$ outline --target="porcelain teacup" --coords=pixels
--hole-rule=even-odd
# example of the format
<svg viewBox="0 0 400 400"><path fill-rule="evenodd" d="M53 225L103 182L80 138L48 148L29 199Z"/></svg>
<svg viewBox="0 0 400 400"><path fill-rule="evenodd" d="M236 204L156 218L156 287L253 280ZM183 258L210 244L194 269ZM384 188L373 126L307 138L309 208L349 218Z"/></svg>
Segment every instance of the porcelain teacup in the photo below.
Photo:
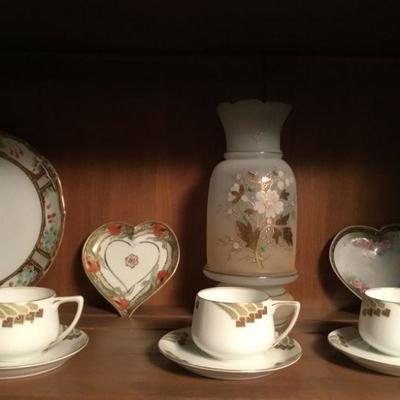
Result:
<svg viewBox="0 0 400 400"><path fill-rule="evenodd" d="M400 357L400 288L386 287L367 289L363 295L358 324L359 333L363 340L371 346L385 354Z"/></svg>
<svg viewBox="0 0 400 400"><path fill-rule="evenodd" d="M300 309L300 303L296 301L280 301L271 299L265 292L250 288L232 287L216 287L199 291L196 297L191 332L194 343L203 351L218 359L240 359L263 353L278 343L289 334L296 322ZM294 310L291 320L286 329L276 338L273 316L277 308L282 306L292 306Z"/></svg>
<svg viewBox="0 0 400 400"><path fill-rule="evenodd" d="M0 288L0 361L19 360L27 359L53 346L65 338L77 324L82 312L84 300L82 296L57 297L54 291L46 288L32 287L9 287L11 288ZM58 310L59 306L67 302L76 302L78 306L76 313L70 325L61 333Z"/></svg>

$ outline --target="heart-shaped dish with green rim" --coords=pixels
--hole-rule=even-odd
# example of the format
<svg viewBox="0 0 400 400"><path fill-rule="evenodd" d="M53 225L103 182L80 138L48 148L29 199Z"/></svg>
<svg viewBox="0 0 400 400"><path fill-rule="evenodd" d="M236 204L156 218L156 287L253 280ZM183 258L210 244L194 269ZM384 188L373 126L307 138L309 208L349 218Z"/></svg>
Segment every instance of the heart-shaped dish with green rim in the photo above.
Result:
<svg viewBox="0 0 400 400"><path fill-rule="evenodd" d="M112 304L122 317L130 317L138 307L161 288L172 276L176 270L179 262L180 254L179 244L176 236L172 229L162 222L148 221L135 226L122 222L110 222L99 227L87 238L82 250L82 260L85 272L92 283L103 296L107 300Z"/></svg>
<svg viewBox="0 0 400 400"><path fill-rule="evenodd" d="M364 291L369 288L380 287L400 287L400 224L392 224L379 229L367 226L357 225L347 227L339 232L331 242L329 254L330 260L333 270L346 287L358 297L361 298Z"/></svg>

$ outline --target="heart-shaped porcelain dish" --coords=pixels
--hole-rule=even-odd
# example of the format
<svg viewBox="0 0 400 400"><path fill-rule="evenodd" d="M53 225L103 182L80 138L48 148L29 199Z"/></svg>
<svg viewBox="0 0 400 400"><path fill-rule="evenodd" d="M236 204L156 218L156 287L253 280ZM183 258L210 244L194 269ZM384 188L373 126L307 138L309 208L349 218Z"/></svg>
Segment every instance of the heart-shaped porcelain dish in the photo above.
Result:
<svg viewBox="0 0 400 400"><path fill-rule="evenodd" d="M88 238L83 247L82 254L82 259L85 272L95 287L116 309L122 317L130 317L139 306L156 292L172 277L178 265L180 256L179 243L172 229L163 223L152 221L148 221L135 226L122 222L111 222L96 229Z"/></svg>
<svg viewBox="0 0 400 400"><path fill-rule="evenodd" d="M334 271L340 279L357 297L362 298L362 293L369 288L386 286L389 287L400 287L400 224L387 225L381 229L361 225L348 227L339 232L332 241L330 248L330 261Z"/></svg>

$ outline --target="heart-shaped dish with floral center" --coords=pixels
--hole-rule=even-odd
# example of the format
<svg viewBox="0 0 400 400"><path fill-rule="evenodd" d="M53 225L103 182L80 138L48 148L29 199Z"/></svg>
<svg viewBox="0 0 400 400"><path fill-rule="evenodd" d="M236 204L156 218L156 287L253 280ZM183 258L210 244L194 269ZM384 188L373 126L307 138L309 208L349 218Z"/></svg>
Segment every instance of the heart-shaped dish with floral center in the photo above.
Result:
<svg viewBox="0 0 400 400"><path fill-rule="evenodd" d="M82 249L82 260L85 272L90 280L96 288L116 309L122 317L130 317L138 307L161 288L172 276L176 270L179 262L180 254L179 244L175 234L172 229L163 223L152 221L148 221L135 226L122 222L111 222L97 228L87 239Z"/></svg>
<svg viewBox="0 0 400 400"><path fill-rule="evenodd" d="M350 226L342 230L336 235L332 241L329 254L332 267L335 273L348 289L354 293L357 297L361 298L364 291L369 288L378 287L400 287L400 224L392 224L379 229L367 226Z"/></svg>

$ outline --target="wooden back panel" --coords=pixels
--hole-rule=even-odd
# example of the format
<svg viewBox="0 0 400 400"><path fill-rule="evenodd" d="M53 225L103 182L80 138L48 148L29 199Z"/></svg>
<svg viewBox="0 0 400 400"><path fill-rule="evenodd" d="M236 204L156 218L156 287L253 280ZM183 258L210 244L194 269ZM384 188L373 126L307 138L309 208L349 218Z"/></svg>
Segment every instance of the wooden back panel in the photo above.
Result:
<svg viewBox="0 0 400 400"><path fill-rule="evenodd" d="M208 182L212 169L222 158L225 148L224 132L215 112L217 102L250 97L288 102L294 107L283 130L282 143L285 158L294 169L298 181L299 219L297 262L300 278L289 288L295 297L304 302L316 302L328 310L357 306L357 301L342 285L331 270L328 258L329 243L334 234L347 225L360 224L379 226L400 221L399 122L398 116L399 62L387 60L296 58L270 58L266 56L129 56L123 57L55 55L3 55L0 71L0 127L28 141L54 164L62 180L67 210L65 235L57 260L40 285L51 286L60 294L82 293L89 304L102 306L106 303L91 285L82 270L80 254L83 242L93 229L108 221L121 220L134 224L149 219L159 219L174 228L180 240L182 255L180 267L173 279L146 304L190 307L197 289L214 284L203 277L202 267L205 263L205 229Z"/></svg>

